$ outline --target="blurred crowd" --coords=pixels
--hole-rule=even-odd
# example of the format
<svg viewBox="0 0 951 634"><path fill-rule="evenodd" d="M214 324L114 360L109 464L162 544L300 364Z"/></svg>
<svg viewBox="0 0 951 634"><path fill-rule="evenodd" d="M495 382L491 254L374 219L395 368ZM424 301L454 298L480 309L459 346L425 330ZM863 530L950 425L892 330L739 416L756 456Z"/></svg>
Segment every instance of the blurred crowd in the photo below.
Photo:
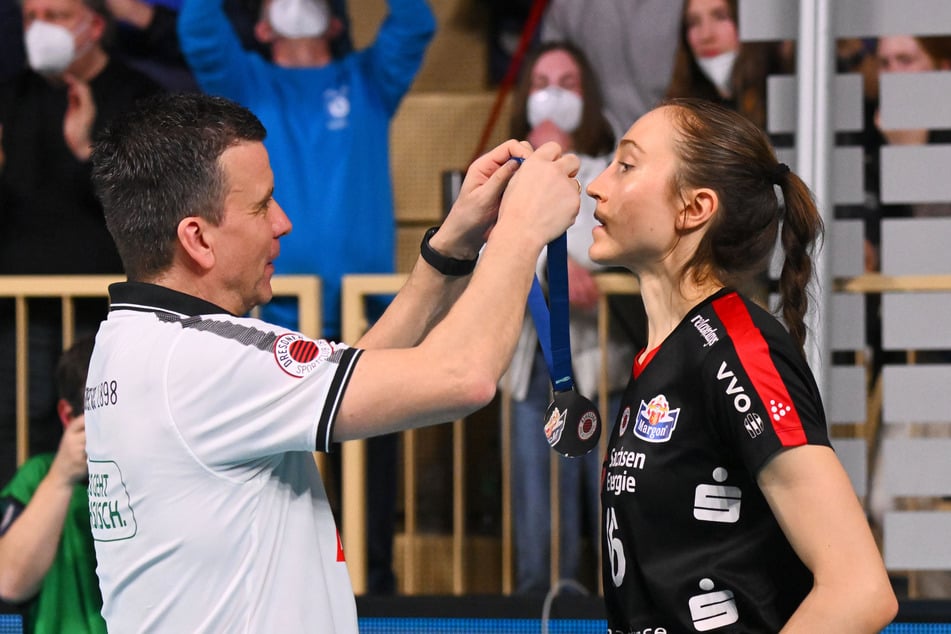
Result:
<svg viewBox="0 0 951 634"><path fill-rule="evenodd" d="M204 91L233 99L252 110L265 123L277 197L296 228L283 242L277 274L317 274L323 279L323 337L340 339L340 278L347 273L393 273L396 226L388 142L390 124L419 72L437 27L432 0L387 0L387 13L369 45L354 48L346 0L0 0L0 214L6 227L0 240L0 274L122 274L120 262L90 182L88 159L99 129L140 98L160 91ZM537 146L552 139L582 157L582 188L609 163L618 138L636 119L667 97L699 97L725 104L765 129L768 104L767 77L795 72L795 43L740 41L738 0L550 0L536 25L530 22L533 1L473 0L486 17L487 89L496 88L513 63L521 64L512 99L510 134ZM865 149L865 203L837 209L838 216L864 220L866 271L877 271L881 218L950 215L951 204L887 205L881 202L879 154L885 145L948 143L947 130L883 130L878 112L878 74L951 70L951 37L899 35L838 41L836 71L863 75L865 128L849 140ZM535 332L529 319L505 387L514 395L514 428L540 432L513 440L518 483L514 495L516 546L517 590L524 593L546 592L552 577L549 526L536 518L549 512L549 454L540 430L550 386ZM59 303L32 299L29 312L30 455L57 451L63 431L53 377L63 346ZM582 544L597 542L599 461L589 460L562 464L560 569L553 575L596 586L596 564L584 571ZM594 399L598 380L596 267L586 256L591 228L569 232L569 283L574 349L580 389ZM370 592L395 592L391 566L395 483L395 437L373 440L369 463L382 472L369 478ZM0 368L4 387L0 402L0 483L9 481L16 471L14 370L16 331L13 301L0 300ZM616 308L627 330L613 334L621 360L643 343L643 319L636 305ZM77 304L76 324L79 335L94 333L107 308L101 301L85 300ZM264 309L268 320L295 329L296 305L277 300ZM626 381L626 369L615 364L611 403ZM770 281L760 277L753 294L765 298ZM525 57L515 54L527 28L530 45ZM383 299L369 307L371 320L386 306Z"/></svg>

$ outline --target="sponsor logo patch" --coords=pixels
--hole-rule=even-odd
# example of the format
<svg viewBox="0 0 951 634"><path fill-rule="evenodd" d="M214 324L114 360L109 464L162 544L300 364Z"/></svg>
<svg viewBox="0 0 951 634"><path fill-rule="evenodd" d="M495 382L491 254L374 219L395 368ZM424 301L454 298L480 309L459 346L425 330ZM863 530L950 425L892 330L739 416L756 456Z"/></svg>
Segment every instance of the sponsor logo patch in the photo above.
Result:
<svg viewBox="0 0 951 634"><path fill-rule="evenodd" d="M578 437L583 441L591 438L598 429L598 415L593 411L589 410L582 416L578 426Z"/></svg>
<svg viewBox="0 0 951 634"><path fill-rule="evenodd" d="M133 538L137 533L137 523L131 503L131 497L123 480L121 471L116 461L88 460L89 479L87 492L90 523L93 539L99 542L119 541Z"/></svg>
<svg viewBox="0 0 951 634"><path fill-rule="evenodd" d="M648 442L657 443L668 442L676 426L679 415L680 408L671 410L665 396L661 394L656 396L648 403L641 402L633 427L634 435Z"/></svg>
<svg viewBox="0 0 951 634"><path fill-rule="evenodd" d="M755 438L764 432L764 425L760 416L755 412L751 412L744 418L744 425L751 438Z"/></svg>
<svg viewBox="0 0 951 634"><path fill-rule="evenodd" d="M773 419L778 422L790 412L792 408L791 406L782 402L770 399L770 413Z"/></svg>
<svg viewBox="0 0 951 634"><path fill-rule="evenodd" d="M327 125L327 129L332 130L337 130L345 128L348 126L351 103L349 99L349 91L347 85L339 89L330 89L325 91L323 96L328 116Z"/></svg>
<svg viewBox="0 0 951 634"><path fill-rule="evenodd" d="M714 582L708 578L702 578L699 584L699 588L703 593L691 597L688 602L690 612L694 627L698 631L702 632L720 628L736 623L739 619L737 604L732 591L728 590L714 590Z"/></svg>
<svg viewBox="0 0 951 634"><path fill-rule="evenodd" d="M554 407L550 416L544 427L545 434L548 441L551 446L555 446L560 441L566 422L567 409L560 410L556 407Z"/></svg>
<svg viewBox="0 0 951 634"><path fill-rule="evenodd" d="M710 325L710 320L696 314L691 320L691 322L697 331L703 338L705 341L704 347L710 347L719 340L717 333L717 329Z"/></svg>
<svg viewBox="0 0 951 634"><path fill-rule="evenodd" d="M327 341L309 339L298 333L285 333L276 340L274 346L274 357L280 368L289 375L300 378L305 376L311 372L323 361L329 358L333 352L333 348Z"/></svg>
<svg viewBox="0 0 951 634"><path fill-rule="evenodd" d="M623 436L627 429L630 421L631 409L629 406L624 408L619 425L619 436Z"/></svg>

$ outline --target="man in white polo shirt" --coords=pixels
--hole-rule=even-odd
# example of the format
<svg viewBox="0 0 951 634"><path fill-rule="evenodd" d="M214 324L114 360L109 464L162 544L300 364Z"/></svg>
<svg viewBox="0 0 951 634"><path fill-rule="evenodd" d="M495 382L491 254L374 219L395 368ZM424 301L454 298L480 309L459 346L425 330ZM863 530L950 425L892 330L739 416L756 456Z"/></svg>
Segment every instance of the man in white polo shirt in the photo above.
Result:
<svg viewBox="0 0 951 634"><path fill-rule="evenodd" d="M456 419L490 402L516 342L537 257L544 245L565 231L577 213L580 189L573 178L579 162L552 143L536 150L511 140L472 164L457 203L439 230L427 232L414 271L383 317L353 347L316 339L240 315L271 298L270 280L281 237L292 227L276 200L261 124L249 111L224 99L194 94L158 97L114 122L97 142L93 157L94 180L129 281L110 287L111 312L99 331L87 381L86 416L90 514L109 631L212 632L357 632L357 616L342 547L311 452L326 451L332 443ZM316 249L332 236L313 236Z"/></svg>

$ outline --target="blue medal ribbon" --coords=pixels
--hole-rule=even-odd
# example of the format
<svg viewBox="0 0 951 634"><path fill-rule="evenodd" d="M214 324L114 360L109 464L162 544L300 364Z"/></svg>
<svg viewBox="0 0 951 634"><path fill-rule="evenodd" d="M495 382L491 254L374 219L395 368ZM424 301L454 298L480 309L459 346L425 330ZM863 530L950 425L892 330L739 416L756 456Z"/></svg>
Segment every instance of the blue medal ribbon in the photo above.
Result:
<svg viewBox="0 0 951 634"><path fill-rule="evenodd" d="M538 335L539 341L549 372L553 389L556 393L572 390L574 385L571 357L569 323L569 308L567 262L567 238L565 233L547 245L548 302L546 300L537 276L533 280L528 299L528 306Z"/></svg>

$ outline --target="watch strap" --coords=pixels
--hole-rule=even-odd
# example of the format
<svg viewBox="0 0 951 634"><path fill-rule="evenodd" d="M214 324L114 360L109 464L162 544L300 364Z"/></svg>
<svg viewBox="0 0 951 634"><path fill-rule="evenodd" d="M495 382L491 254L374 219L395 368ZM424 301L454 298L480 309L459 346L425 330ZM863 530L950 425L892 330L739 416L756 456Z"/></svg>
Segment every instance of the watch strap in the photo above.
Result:
<svg viewBox="0 0 951 634"><path fill-rule="evenodd" d="M468 260L460 259L444 256L430 246L430 238L438 231L439 226L435 226L428 229L425 233L420 245L420 251L421 255L426 262L437 271L443 275L448 276L464 276L472 273L478 261L478 257Z"/></svg>

